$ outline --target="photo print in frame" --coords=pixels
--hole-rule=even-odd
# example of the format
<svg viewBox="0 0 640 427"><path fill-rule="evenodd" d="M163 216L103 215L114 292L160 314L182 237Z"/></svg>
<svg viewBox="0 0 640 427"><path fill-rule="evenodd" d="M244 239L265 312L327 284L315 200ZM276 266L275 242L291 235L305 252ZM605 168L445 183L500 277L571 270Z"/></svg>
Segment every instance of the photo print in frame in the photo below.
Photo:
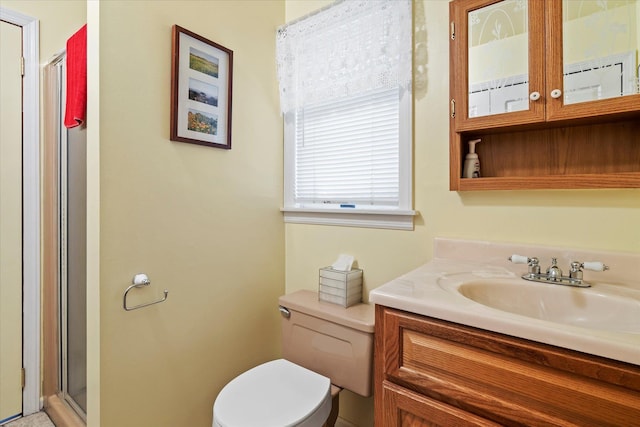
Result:
<svg viewBox="0 0 640 427"><path fill-rule="evenodd" d="M172 48L171 119L170 140L203 145L226 149L231 149L231 115L232 91L233 51L177 25L174 24L172 34Z"/></svg>

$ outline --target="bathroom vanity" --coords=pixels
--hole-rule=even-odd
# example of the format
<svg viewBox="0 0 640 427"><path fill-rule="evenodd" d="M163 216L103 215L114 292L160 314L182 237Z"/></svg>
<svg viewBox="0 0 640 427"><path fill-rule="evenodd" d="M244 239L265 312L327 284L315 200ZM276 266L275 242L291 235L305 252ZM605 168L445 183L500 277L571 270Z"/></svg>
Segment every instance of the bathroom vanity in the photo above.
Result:
<svg viewBox="0 0 640 427"><path fill-rule="evenodd" d="M434 261L371 291L369 300L376 304L376 328L374 385L376 426L493 426L497 425L566 426L640 426L640 282L632 277L640 259L638 254L596 253L544 247L517 247L500 244L437 239ZM546 264L551 257L559 256L559 265L569 264L569 260L605 258L601 260L611 265L611 272L584 274L593 287L586 289L539 283L529 284L519 277L527 267L515 266L506 259L517 250L536 255ZM514 302L511 309L502 299L503 309L498 309L472 299L477 297L463 291L466 285L488 293L501 291ZM539 303L548 293L562 302L566 316L557 317L552 305ZM518 301L514 292L503 292L510 287L521 289L526 298ZM520 312L523 306L538 307L538 311ZM491 287L489 283L502 283L501 287ZM571 298L562 300L563 293Z"/></svg>
<svg viewBox="0 0 640 427"><path fill-rule="evenodd" d="M375 417L377 426L453 426L533 425L626 426L640 425L640 367L534 342L393 309L377 305L376 312Z"/></svg>

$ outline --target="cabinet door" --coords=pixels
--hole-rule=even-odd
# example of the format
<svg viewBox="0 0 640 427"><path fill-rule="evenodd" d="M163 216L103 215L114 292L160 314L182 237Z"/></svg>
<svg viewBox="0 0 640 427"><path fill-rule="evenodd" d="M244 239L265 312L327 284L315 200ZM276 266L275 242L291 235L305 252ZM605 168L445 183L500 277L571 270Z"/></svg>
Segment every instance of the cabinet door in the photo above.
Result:
<svg viewBox="0 0 640 427"><path fill-rule="evenodd" d="M544 88L544 1L501 0L466 0L451 2L450 7L451 26L450 61L451 108L456 131L493 128L544 121L545 107L543 94Z"/></svg>
<svg viewBox="0 0 640 427"><path fill-rule="evenodd" d="M376 420L376 425L388 427L448 427L452 426L463 427L496 427L500 425L477 416L413 392L391 383L385 383L383 390L384 414L385 420Z"/></svg>
<svg viewBox="0 0 640 427"><path fill-rule="evenodd" d="M640 0L617 1L609 0L596 1L546 0L546 37L548 41L546 78L547 86L544 96L547 100L547 121L587 117L612 115L640 111L640 85L638 79L638 53L640 46Z"/></svg>

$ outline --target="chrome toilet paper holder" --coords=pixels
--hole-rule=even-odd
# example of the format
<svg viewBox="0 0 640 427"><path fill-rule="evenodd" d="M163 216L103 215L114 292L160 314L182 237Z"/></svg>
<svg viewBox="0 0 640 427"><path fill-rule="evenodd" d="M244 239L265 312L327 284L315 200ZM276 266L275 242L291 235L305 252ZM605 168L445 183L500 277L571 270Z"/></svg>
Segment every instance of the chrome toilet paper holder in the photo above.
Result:
<svg viewBox="0 0 640 427"><path fill-rule="evenodd" d="M134 288L138 288L150 285L150 281L147 275L143 273L139 273L134 276L132 280L132 285L126 288L123 295L123 307L125 311L130 311L141 308L156 304L163 302L167 299L168 295L168 290L164 289L164 297L156 301L151 302L137 305L131 307L127 306L127 296L130 290Z"/></svg>

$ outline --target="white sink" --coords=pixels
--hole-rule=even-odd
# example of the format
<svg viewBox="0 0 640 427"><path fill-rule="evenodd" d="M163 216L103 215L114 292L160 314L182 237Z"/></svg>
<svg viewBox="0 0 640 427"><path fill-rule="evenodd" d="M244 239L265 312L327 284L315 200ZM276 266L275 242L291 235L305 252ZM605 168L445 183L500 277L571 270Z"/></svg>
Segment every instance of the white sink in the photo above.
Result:
<svg viewBox="0 0 640 427"><path fill-rule="evenodd" d="M595 285L590 288L578 288L553 284L530 282L520 279L497 279L474 280L462 283L455 287L461 295L482 305L514 314L547 321L592 329L622 333L640 334L640 292L626 289L619 289L611 285Z"/></svg>

